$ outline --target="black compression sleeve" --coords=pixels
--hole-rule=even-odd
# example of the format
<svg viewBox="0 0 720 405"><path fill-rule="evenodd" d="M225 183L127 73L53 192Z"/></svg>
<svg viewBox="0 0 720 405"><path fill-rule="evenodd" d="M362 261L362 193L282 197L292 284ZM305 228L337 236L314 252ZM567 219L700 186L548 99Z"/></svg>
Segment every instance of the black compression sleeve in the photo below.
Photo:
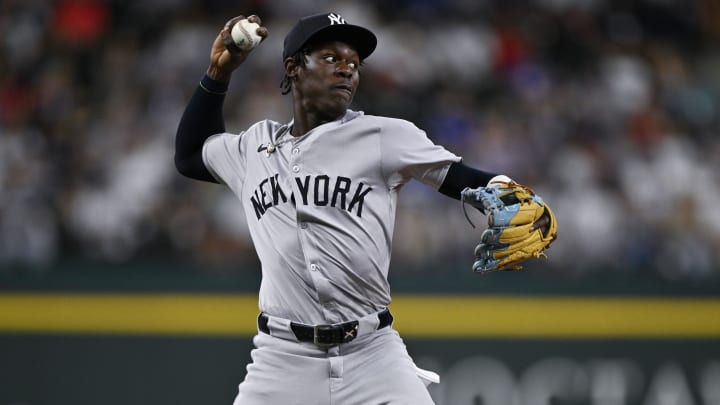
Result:
<svg viewBox="0 0 720 405"><path fill-rule="evenodd" d="M225 132L223 113L223 104L228 84L222 82L214 81L205 74L187 105L182 116L177 130L175 142L175 165L178 171L183 175L194 179L218 183L204 165L202 157L202 150L205 140L212 135Z"/></svg>
<svg viewBox="0 0 720 405"><path fill-rule="evenodd" d="M460 200L462 190L467 187L474 188L485 186L496 174L475 169L460 163L452 163L444 180L438 191L445 195L455 199Z"/></svg>

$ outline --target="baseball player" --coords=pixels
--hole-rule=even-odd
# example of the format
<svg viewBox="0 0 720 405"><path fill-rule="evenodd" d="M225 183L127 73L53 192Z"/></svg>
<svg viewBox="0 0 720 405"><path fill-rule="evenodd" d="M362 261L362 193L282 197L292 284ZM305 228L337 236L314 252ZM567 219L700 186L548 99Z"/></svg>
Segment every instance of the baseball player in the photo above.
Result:
<svg viewBox="0 0 720 405"><path fill-rule="evenodd" d="M426 385L437 376L416 367L398 333L392 327L393 317L387 308L391 301L388 274L397 196L402 186L413 178L457 200L464 188L485 186L496 174L473 169L463 164L460 157L431 142L422 130L404 120L369 115L348 109L359 84L361 63L373 53L378 39L370 30L347 22L339 14L327 13L301 18L285 37L282 53L285 74L282 90L293 98L292 119L287 123L260 120L239 134L226 133L221 109L231 76L252 51L239 49L230 36L233 25L245 17L230 19L212 44L210 65L186 107L177 131L175 163L180 173L193 179L224 184L235 194L244 208L251 236L262 266L262 280L259 292L258 332L245 377L234 404L433 404ZM260 25L256 32L264 39L269 34L257 15L247 19ZM237 80L253 80L240 74ZM547 227L543 219L537 227Z"/></svg>

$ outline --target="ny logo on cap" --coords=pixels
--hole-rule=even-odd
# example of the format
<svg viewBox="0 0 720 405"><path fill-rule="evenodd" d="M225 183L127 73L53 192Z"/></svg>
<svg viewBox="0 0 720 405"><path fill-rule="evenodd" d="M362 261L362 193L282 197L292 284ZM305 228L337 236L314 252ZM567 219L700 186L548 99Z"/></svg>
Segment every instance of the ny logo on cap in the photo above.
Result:
<svg viewBox="0 0 720 405"><path fill-rule="evenodd" d="M340 24L346 24L345 20L339 15L333 13L329 13L327 17L330 19L330 23L331 25Z"/></svg>

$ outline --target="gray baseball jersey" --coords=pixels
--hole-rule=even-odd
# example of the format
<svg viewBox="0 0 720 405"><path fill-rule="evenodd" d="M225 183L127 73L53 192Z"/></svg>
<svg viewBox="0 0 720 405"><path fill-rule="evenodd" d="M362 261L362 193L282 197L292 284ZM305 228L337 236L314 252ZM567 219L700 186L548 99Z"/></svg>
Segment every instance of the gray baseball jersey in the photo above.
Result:
<svg viewBox="0 0 720 405"><path fill-rule="evenodd" d="M349 110L341 119L321 125L298 138L289 134L293 123L283 124L267 120L256 123L241 134L218 134L206 140L203 151L203 160L210 172L233 191L242 203L252 239L262 265L262 280L259 295L259 309L268 314L308 324L346 322L380 310L390 304L390 290L387 279L398 192L402 185L414 178L436 189L442 184L450 164L462 159L431 142L423 131L407 121L369 115Z"/></svg>

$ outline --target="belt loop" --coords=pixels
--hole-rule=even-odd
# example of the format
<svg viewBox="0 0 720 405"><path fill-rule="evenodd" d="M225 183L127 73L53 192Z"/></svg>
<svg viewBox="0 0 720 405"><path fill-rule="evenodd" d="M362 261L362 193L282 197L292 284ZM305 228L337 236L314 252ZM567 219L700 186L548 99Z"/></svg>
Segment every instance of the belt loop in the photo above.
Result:
<svg viewBox="0 0 720 405"><path fill-rule="evenodd" d="M270 331L268 327L269 317L265 314L261 312L258 316L258 330L264 333L269 334L270 334Z"/></svg>
<svg viewBox="0 0 720 405"><path fill-rule="evenodd" d="M268 319L268 328L272 336L288 340L298 341L298 339L293 332L291 328L291 321L286 319L269 316Z"/></svg>

